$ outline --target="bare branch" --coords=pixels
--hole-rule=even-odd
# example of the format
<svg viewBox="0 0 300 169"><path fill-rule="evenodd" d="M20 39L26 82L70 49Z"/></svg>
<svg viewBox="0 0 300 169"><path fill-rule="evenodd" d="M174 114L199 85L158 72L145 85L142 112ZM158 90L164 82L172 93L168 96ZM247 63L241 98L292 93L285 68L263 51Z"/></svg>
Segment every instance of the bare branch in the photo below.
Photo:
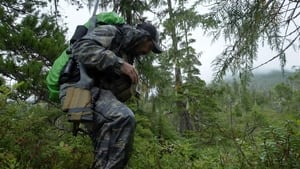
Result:
<svg viewBox="0 0 300 169"><path fill-rule="evenodd" d="M284 53L285 53L287 49L293 45L296 40L300 37L300 33L298 33L298 34L286 47L282 50L278 54L267 61L251 69L250 70L252 71L260 67L262 67L262 66L267 64L275 59L279 57Z"/></svg>

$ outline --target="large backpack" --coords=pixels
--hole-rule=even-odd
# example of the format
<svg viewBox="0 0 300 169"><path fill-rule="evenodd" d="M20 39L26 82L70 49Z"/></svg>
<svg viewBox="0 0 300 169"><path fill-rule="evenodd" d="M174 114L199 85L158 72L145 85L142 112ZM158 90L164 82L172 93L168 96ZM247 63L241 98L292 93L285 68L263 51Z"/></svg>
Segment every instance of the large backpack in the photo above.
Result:
<svg viewBox="0 0 300 169"><path fill-rule="evenodd" d="M70 59L69 54L70 54L68 51L69 47L62 52L62 53L55 61L47 76L47 85L49 92L49 99L53 101L59 102L59 82L61 74L69 60ZM106 24L117 25L125 24L125 19L114 12L104 12L97 15L96 16L96 25L102 25ZM91 21L89 21L83 25L79 25L70 41L71 44L85 35L88 31L88 30L92 30L90 28L92 24Z"/></svg>

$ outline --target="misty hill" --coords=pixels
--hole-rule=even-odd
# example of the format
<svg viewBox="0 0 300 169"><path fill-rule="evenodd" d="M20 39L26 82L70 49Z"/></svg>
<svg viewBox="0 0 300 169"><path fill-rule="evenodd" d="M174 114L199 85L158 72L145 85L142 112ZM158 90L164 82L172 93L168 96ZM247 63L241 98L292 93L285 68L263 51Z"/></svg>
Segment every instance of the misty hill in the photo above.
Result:
<svg viewBox="0 0 300 169"><path fill-rule="evenodd" d="M272 88L278 84L284 82L286 82L289 76L293 74L294 73L290 71L286 71L283 73L279 70L272 70L274 71L262 72L256 72L252 78L252 79L250 83L250 87L253 88L263 90L268 90ZM225 81L230 82L234 81L232 77L228 78L228 76ZM236 79L238 79L237 77Z"/></svg>
<svg viewBox="0 0 300 169"><path fill-rule="evenodd" d="M284 73L279 70L275 70L273 71L262 73L255 73L250 84L250 86L251 86L257 89L263 89L261 90L270 89L272 88L276 85L283 82L286 82L289 76L293 74L293 72L287 71L284 72Z"/></svg>

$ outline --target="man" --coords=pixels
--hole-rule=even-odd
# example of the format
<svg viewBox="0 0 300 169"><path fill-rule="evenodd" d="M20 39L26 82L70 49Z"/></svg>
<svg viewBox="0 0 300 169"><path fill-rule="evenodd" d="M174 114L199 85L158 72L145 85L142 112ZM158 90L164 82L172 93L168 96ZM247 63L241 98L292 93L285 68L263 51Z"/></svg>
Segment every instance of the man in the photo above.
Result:
<svg viewBox="0 0 300 169"><path fill-rule="evenodd" d="M100 25L72 45L72 55L75 60L83 65L87 73L94 81L94 85L91 90L94 106L94 120L93 125L89 130L93 143L95 152L95 159L93 165L93 169L120 169L124 168L128 161L132 147L135 124L135 120L133 112L123 103L125 101L135 94L132 88L139 82L139 75L133 65L134 59L140 56L148 54L152 51L155 53L161 53L162 51L158 44L158 33L155 27L148 23L144 22L134 27L127 25L120 26L108 25ZM65 83L60 85L60 100L64 100L69 83Z"/></svg>

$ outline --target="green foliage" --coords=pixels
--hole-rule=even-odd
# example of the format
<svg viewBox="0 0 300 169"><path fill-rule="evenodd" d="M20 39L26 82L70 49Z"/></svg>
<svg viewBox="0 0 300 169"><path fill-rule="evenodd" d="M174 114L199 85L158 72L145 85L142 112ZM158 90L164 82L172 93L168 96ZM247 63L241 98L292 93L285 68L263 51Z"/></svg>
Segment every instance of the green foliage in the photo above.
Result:
<svg viewBox="0 0 300 169"><path fill-rule="evenodd" d="M274 88L274 102L276 102L277 110L279 112L283 112L286 107L286 109L288 112L289 110L290 101L292 100L292 92L291 88L287 85L283 83L279 84L277 84Z"/></svg>
<svg viewBox="0 0 300 169"><path fill-rule="evenodd" d="M290 48L299 49L297 46L299 36L297 32L299 25L290 24L297 20L298 16L295 12L299 9L298 3L295 1L281 1L277 0L271 1L249 1L245 0L235 1L229 1L215 0L213 1L204 1L210 5L210 13L219 25L211 32L217 40L221 36L225 38L227 46L219 56L215 59L213 64L216 72L216 79L222 79L226 73L230 71L234 74L240 76L250 76L253 70L270 62L276 59L280 59L280 66L283 68L286 62L286 51ZM254 68L253 64L258 56L258 51L261 46L267 46L277 53L275 56L268 56L269 60L262 64Z"/></svg>
<svg viewBox="0 0 300 169"><path fill-rule="evenodd" d="M178 169L184 168L195 169L272 168L299 168L300 155L299 124L300 114L299 69L283 84L275 84L271 92L268 88L261 90L248 86L246 82L251 76L252 61L256 56L256 52L261 35L266 35L267 40L274 49L279 49L281 42L277 31L278 17L273 15L279 1L268 1L269 4L261 4L267 1L238 1L234 2L226 1L217 1L216 6L212 6L212 13L200 15L195 10L200 0L188 7L184 4L188 1L177 1L174 7L171 1L164 2L152 1L148 3L137 1L130 5L139 9L133 9L123 0L118 8L116 1L110 2L114 9L119 9L129 22L135 22L143 11L159 4L165 9L160 13L160 17L169 16L161 20L164 27L163 38L172 40L171 48L159 57L155 55L141 58L142 64L136 66L141 71L142 91L142 99L129 101L129 105L135 113L137 123L135 135L134 148L127 169ZM53 17L44 15L34 9L44 5L43 1L18 1L11 0L0 2L0 14L1 18L0 35L4 38L0 39L0 73L7 78L15 79L18 83L12 88L5 85L5 81L0 80L0 138L0 166L5 169L12 168L58 168L89 168L93 161L93 150L91 141L87 135L72 136L67 124L63 120L65 116L57 107L43 103L33 105L25 103L18 99L11 100L7 97L24 99L31 94L40 95L45 95L44 77L46 68L51 65L56 57L64 48L65 40L63 34L64 30L57 26ZM239 74L241 81L236 80L231 83L220 83L207 86L199 77L199 54L190 46L195 42L190 31L200 25L205 29L210 28L221 29L218 33L224 34L229 42L233 42L223 53L225 58L220 57L218 64L223 72L230 68ZM191 126L189 130L179 133L182 120ZM280 100L280 110L277 114L278 107L274 107ZM21 8L25 10L24 14L19 12ZM279 39L268 39L275 36ZM266 25L266 20L271 22ZM33 11L34 15L28 13ZM36 85L32 86L33 81Z"/></svg>
<svg viewBox="0 0 300 169"><path fill-rule="evenodd" d="M92 149L90 141L88 138L80 136L75 138L71 134L71 133L58 130L54 125L55 117L61 116L62 112L58 109L51 107L45 103L41 103L36 105L31 105L20 102L4 104L5 100L0 100L1 104L0 117L1 128L0 133L1 138L0 143L1 154L0 152L0 165L2 169L21 168L67 168L86 168L91 165L93 158Z"/></svg>
<svg viewBox="0 0 300 169"><path fill-rule="evenodd" d="M263 142L261 146L260 158L261 162L265 166L269 168L300 168L300 161L299 163L300 158L299 154L300 150L300 140L299 125L293 121L288 121L281 127L275 127L271 126L263 132Z"/></svg>
<svg viewBox="0 0 300 169"><path fill-rule="evenodd" d="M172 103L175 96L161 94L147 101L130 102L129 105L135 113L137 123L134 141L134 149L127 169L153 168L174 169L185 167L191 169L230 168L298 168L300 159L299 120L299 113L290 113L286 112L278 114L267 106L263 107L259 105L252 106L250 111L246 113L241 109L225 108L230 102L235 103L238 97L226 96L235 91L225 85L221 88L210 87L205 90L205 84L200 84L193 86L192 84L185 86L186 90L181 97L190 99L189 111L198 119L193 122L198 127L181 135L176 130L176 123L172 112L175 108ZM62 130L53 124L64 123L58 120L65 115L58 109L45 103L41 103L34 105L27 104L20 101L7 103L6 99L1 99L0 120L1 126L0 133L0 150L0 167L7 168L87 168L91 166L93 159L93 150L91 141L88 136L82 135L75 137L67 130ZM5 98L12 92L1 86L1 98ZM230 99L226 104L220 101L224 98ZM198 111L197 106L206 111Z"/></svg>
<svg viewBox="0 0 300 169"><path fill-rule="evenodd" d="M44 94L47 93L45 82L46 71L52 64L54 60L65 47L65 39L64 34L66 30L64 30L57 25L56 18L48 14L44 14L38 9L43 9L47 3L47 1L26 1L28 0L20 1L9 0L11 1L0 1L0 12L1 18L0 33L1 37L0 44L0 65L1 63L0 73L7 78L14 81L19 82L23 81L25 84L18 88L18 95L11 95L18 98L24 100L33 94L42 100L46 100L48 96Z"/></svg>
<svg viewBox="0 0 300 169"><path fill-rule="evenodd" d="M170 38L170 47L158 60L162 69L171 72L175 72L171 76L174 90L169 90L170 88L163 89L163 90L171 93L163 94L163 96L171 96L173 101L172 106L176 106L174 113L173 118L176 123L178 130L182 133L188 130L195 128L197 121L201 115L201 113L207 109L210 109L213 103L210 99L206 100L203 94L205 93L209 96L209 91L203 87L204 83L199 77L200 73L199 67L201 63L199 59L200 55L192 46L196 41L193 36L192 31L198 27L201 26L205 28L212 27L216 25L210 15L203 15L198 13L197 8L200 2L193 2L187 5L185 0L175 1L168 0L164 3L164 7L166 9L161 11L159 17L162 18L162 23L164 27L162 38L168 42ZM207 101L208 104L200 102L202 101ZM198 100L197 96L201 98ZM190 99L189 96L193 96ZM197 92L193 91L200 90Z"/></svg>

